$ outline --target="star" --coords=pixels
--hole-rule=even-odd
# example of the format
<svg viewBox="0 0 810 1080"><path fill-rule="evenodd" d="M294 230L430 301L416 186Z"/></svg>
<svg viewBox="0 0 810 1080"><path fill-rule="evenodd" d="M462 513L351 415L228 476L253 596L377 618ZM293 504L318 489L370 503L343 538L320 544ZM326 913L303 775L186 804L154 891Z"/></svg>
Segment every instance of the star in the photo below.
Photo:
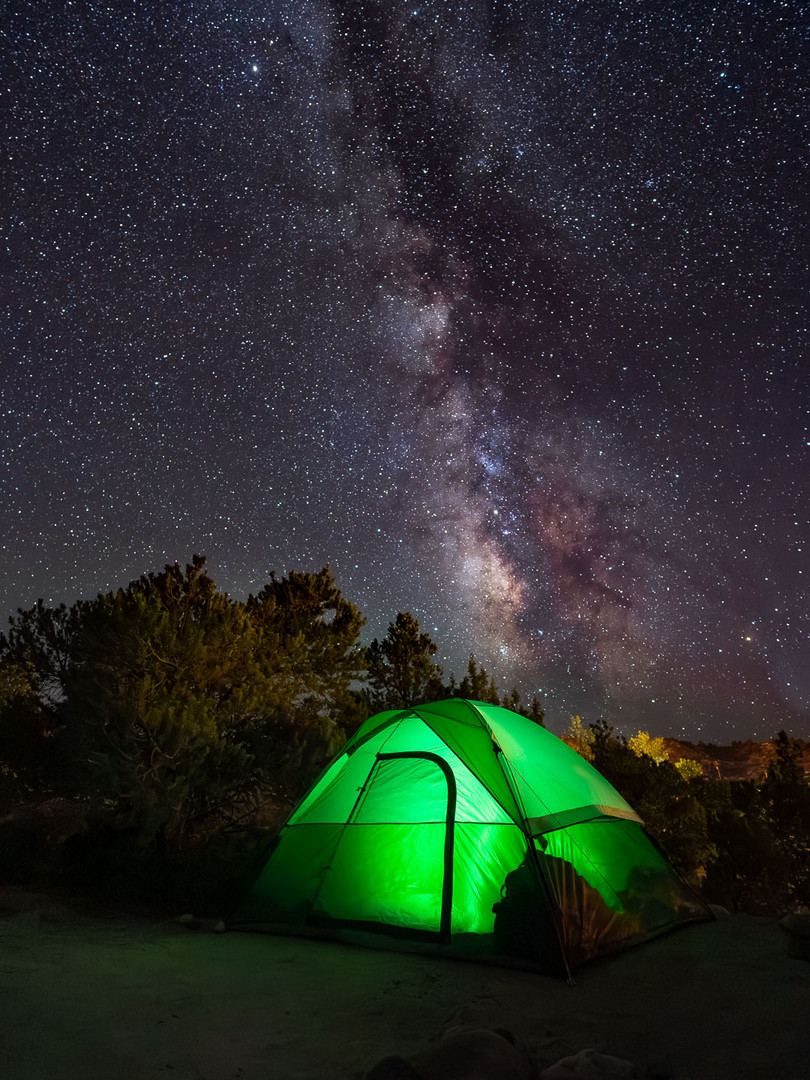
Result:
<svg viewBox="0 0 810 1080"><path fill-rule="evenodd" d="M561 20L554 5L439 6L371 5L317 0L272 11L249 0L201 9L181 3L133 7L126 20L104 7L43 3L18 5L6 21L8 146L3 281L5 343L0 428L2 595L4 611L89 597L201 551L217 584L235 597L260 590L271 570L331 568L345 594L365 611L369 641L401 611L413 611L432 630L449 669L463 675L471 651L503 687L542 691L551 727L564 728L571 714L647 729L653 695L656 733L701 732L709 739L768 738L779 725L804 729L810 716L802 591L808 465L802 337L806 258L798 243L801 29L790 6L755 0L717 14L710 5L571 8Z"/></svg>

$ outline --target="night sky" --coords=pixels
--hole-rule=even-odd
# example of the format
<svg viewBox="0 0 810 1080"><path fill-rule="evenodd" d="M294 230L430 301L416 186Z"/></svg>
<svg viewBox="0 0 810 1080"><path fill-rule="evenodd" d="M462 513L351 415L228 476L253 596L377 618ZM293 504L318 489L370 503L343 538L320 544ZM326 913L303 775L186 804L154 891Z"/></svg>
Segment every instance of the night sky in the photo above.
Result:
<svg viewBox="0 0 810 1080"><path fill-rule="evenodd" d="M411 610L439 645L445 673L463 674L471 650L503 687L539 694L555 731L574 713L634 730L720 741L810 732L808 629L808 390L800 211L806 144L801 107L806 8L777 0L552 0L384 0L216 0L80 2L11 2L1 14L3 150L2 380L0 386L0 611L94 595L199 551L219 586L241 599L276 573L331 566L340 587L367 615L366 640L383 634L398 610Z"/></svg>

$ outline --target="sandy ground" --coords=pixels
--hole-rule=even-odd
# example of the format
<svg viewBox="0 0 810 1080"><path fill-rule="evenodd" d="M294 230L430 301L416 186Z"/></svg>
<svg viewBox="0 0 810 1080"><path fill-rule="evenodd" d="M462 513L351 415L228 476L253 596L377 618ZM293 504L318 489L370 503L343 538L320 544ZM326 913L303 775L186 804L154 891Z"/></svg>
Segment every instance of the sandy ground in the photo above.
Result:
<svg viewBox="0 0 810 1080"><path fill-rule="evenodd" d="M640 1076L676 1080L804 1080L810 1076L810 963L787 957L784 937L774 922L745 916L689 927L578 972L576 987L548 977L464 963L276 936L186 930L174 922L91 914L75 905L5 889L0 895L0 1075L7 1080L136 1080L163 1075L178 1080L358 1080L378 1058L394 1053L408 1058L447 1028L509 1027L543 1068L587 1046L635 1062Z"/></svg>

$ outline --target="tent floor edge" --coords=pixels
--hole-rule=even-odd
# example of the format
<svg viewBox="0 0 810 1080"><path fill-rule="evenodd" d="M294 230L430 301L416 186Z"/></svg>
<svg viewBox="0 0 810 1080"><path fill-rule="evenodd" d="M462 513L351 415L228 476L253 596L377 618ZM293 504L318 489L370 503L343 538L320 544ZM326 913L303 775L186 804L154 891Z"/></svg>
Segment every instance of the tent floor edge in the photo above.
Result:
<svg viewBox="0 0 810 1080"><path fill-rule="evenodd" d="M573 985L574 981L566 964L542 964L528 957L520 957L496 952L484 953L462 949L442 941L439 933L411 931L407 928L393 928L386 924L379 924L386 932L394 929L394 933L381 933L375 925L368 929L331 922L321 925L250 923L229 925L228 931L258 933L274 937L284 937L335 943L350 947L402 955L422 956L526 972L558 979L563 976Z"/></svg>
<svg viewBox="0 0 810 1080"><path fill-rule="evenodd" d="M286 822L268 841L262 852L260 868L253 877L253 886L258 881L267 863L279 845L288 827ZM235 928L234 917L238 915L239 910L244 904L247 893L233 902L224 916L223 920L227 929Z"/></svg>
<svg viewBox="0 0 810 1080"><path fill-rule="evenodd" d="M649 930L629 938L624 938L607 947L577 961L572 966L575 971L586 965L590 967L604 961L609 962L613 959L617 959L625 952L634 950L657 939L679 931L684 928L715 920L713 915L707 916L698 914Z"/></svg>

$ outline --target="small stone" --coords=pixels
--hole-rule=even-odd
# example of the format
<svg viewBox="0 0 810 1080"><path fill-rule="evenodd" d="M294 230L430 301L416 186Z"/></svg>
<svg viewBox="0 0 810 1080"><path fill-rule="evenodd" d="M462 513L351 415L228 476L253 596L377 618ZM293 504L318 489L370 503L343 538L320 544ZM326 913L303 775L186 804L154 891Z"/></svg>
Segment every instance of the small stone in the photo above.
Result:
<svg viewBox="0 0 810 1080"><path fill-rule="evenodd" d="M782 931L787 934L787 956L797 959L810 960L810 915L800 914L792 914L779 919L779 926Z"/></svg>
<svg viewBox="0 0 810 1080"><path fill-rule="evenodd" d="M418 1073L403 1059L397 1056L389 1056L378 1062L367 1072L365 1080L421 1080Z"/></svg>
<svg viewBox="0 0 810 1080"><path fill-rule="evenodd" d="M612 1080L612 1078L633 1078L637 1076L636 1069L631 1062L598 1052L592 1049L585 1049L574 1055L563 1059L540 1074L541 1080Z"/></svg>
<svg viewBox="0 0 810 1080"><path fill-rule="evenodd" d="M806 915L802 914L792 914L786 916L779 920L779 925L782 930L794 937L810 941L810 914Z"/></svg>
<svg viewBox="0 0 810 1080"><path fill-rule="evenodd" d="M481 1029L446 1034L434 1045L417 1058L416 1063L423 1080L530 1080L534 1075L534 1067L525 1051L515 1044L514 1036L502 1029L496 1031Z"/></svg>
<svg viewBox="0 0 810 1080"><path fill-rule="evenodd" d="M708 906L710 911L716 920L723 921L731 918L730 912L724 907L722 905L710 903Z"/></svg>

